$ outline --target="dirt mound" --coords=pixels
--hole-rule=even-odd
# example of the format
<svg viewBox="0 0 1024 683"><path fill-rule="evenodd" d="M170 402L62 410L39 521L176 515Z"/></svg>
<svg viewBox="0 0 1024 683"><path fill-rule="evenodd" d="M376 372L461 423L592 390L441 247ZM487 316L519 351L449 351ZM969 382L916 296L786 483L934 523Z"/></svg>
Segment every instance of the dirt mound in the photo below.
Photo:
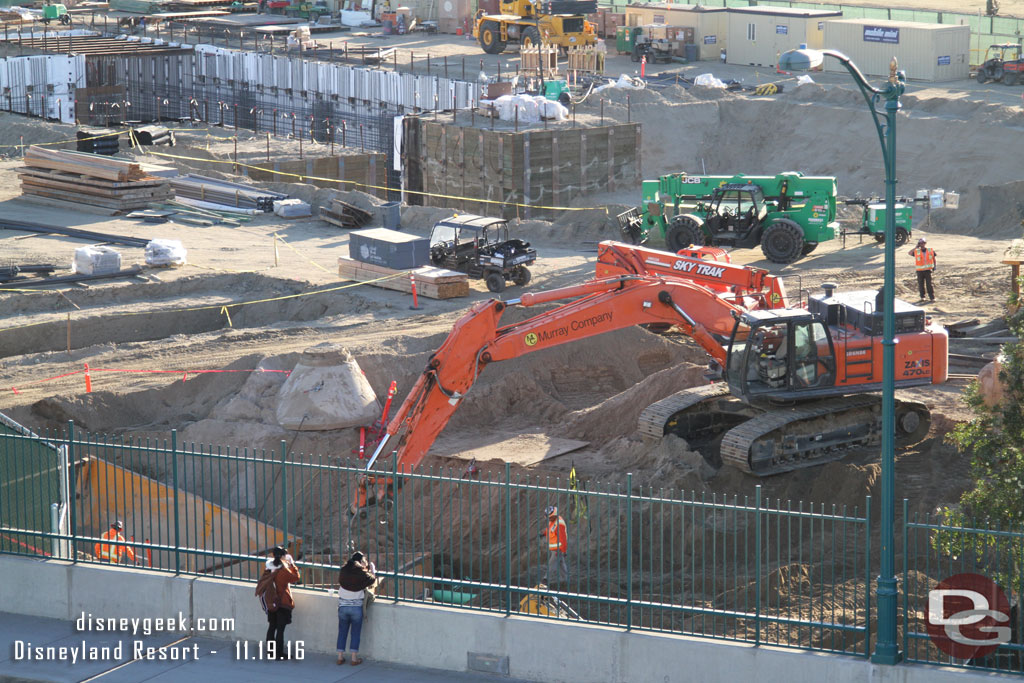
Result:
<svg viewBox="0 0 1024 683"><path fill-rule="evenodd" d="M979 237L1014 238L1021 236L1021 222L1024 217L1024 181L1015 181L997 185L979 185L961 194L959 208L955 210L941 209L931 211L931 230L940 233L968 234Z"/></svg>

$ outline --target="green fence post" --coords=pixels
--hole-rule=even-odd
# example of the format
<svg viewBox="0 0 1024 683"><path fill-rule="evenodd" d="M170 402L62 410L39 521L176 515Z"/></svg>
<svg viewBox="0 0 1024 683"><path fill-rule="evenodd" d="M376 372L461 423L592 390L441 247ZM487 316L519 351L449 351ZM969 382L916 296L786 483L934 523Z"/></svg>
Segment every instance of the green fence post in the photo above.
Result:
<svg viewBox="0 0 1024 683"><path fill-rule="evenodd" d="M505 590L506 616L509 616L511 612L511 568L512 564L511 545L512 538L511 525L511 497L510 474L510 463L506 461L505 466L505 545Z"/></svg>
<svg viewBox="0 0 1024 683"><path fill-rule="evenodd" d="M398 527L399 511L397 505L400 498L397 494L398 489L397 474L397 461L398 459L397 454L392 459L392 476L391 487L394 497L392 504L392 532L394 537L393 550L393 566L395 574L395 602L397 603L401 592L398 579L399 567L399 531ZM387 500L386 496L387 488L385 485L385 506Z"/></svg>
<svg viewBox="0 0 1024 683"><path fill-rule="evenodd" d="M761 509L762 493L762 485L757 485L755 489L755 504L756 508L755 517L755 625L755 644L760 644L761 628L761 598L762 576L761 553L762 523Z"/></svg>
<svg viewBox="0 0 1024 683"><path fill-rule="evenodd" d="M176 429L172 429L171 434L172 468L174 512L174 533L175 555L175 573L179 575L181 570L180 559L180 552L181 548L180 539L179 489L178 477L177 448L177 438Z"/></svg>
<svg viewBox="0 0 1024 683"><path fill-rule="evenodd" d="M909 625L908 620L908 599L909 563L908 540L909 530L908 526L909 512L909 502L907 498L903 498L903 521L902 525L903 545L903 583L902 587L903 599L903 653L908 652L908 647L909 643L908 632Z"/></svg>
<svg viewBox="0 0 1024 683"><path fill-rule="evenodd" d="M74 421L68 420L66 465L68 474L68 504L70 508L70 533L71 537L70 544L72 562L77 564L77 523L76 504L77 500L75 476L74 435Z"/></svg>
<svg viewBox="0 0 1024 683"><path fill-rule="evenodd" d="M871 564L871 495L865 497L865 597L866 607L864 656L870 659L871 653Z"/></svg>
<svg viewBox="0 0 1024 683"><path fill-rule="evenodd" d="M282 487L282 526L284 534L284 544L287 549L290 545L288 535L288 513L287 506L288 502L287 487L287 444L285 440L281 440L281 459L282 475L281 479Z"/></svg>
<svg viewBox="0 0 1024 683"><path fill-rule="evenodd" d="M632 478L632 473L627 473L627 524L626 563L627 585L627 611L626 630L630 632L632 625L632 616L631 612L632 594L632 488L631 484Z"/></svg>

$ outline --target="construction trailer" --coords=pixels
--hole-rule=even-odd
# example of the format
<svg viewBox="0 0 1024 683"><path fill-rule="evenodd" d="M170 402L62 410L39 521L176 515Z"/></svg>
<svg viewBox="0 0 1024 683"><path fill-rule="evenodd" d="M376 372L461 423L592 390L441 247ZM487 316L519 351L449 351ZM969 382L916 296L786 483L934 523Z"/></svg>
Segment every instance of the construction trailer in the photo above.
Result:
<svg viewBox="0 0 1024 683"><path fill-rule="evenodd" d="M826 44L824 37L825 20L842 17L842 11L821 10L780 7L759 6L755 7L730 8L728 12L727 29L728 40L727 63L750 66L775 67L778 63L778 57L782 52L799 47L803 44L812 49L822 49Z"/></svg>
<svg viewBox="0 0 1024 683"><path fill-rule="evenodd" d="M826 45L849 56L865 75L872 76L888 76L890 60L895 56L900 70L906 71L908 79L938 82L951 81L969 78L970 64L970 27L966 25L951 25L870 19L834 19L825 22L824 40ZM823 66L826 71L844 72L844 67L836 60L826 59Z"/></svg>
<svg viewBox="0 0 1024 683"><path fill-rule="evenodd" d="M718 61L723 49L727 49L727 27L729 10L725 7L708 7L697 5L649 3L631 5L625 8L626 27L644 26L657 24L675 27L691 27L693 31L693 41L697 46L697 59L703 61Z"/></svg>

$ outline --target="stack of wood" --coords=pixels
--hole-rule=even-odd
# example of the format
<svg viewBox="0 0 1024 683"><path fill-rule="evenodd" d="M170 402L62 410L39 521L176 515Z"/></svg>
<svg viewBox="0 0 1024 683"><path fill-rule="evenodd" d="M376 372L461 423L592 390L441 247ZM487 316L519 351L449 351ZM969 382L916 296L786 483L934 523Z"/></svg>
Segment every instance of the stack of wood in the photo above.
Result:
<svg viewBox="0 0 1024 683"><path fill-rule="evenodd" d="M167 179L146 174L137 163L128 160L86 153L47 149L31 145L25 153L25 166L19 169L23 194L48 200L95 206L118 211L127 211L144 208L151 202L170 199L173 195Z"/></svg>
<svg viewBox="0 0 1024 683"><path fill-rule="evenodd" d="M345 280L352 280L360 282L369 282L378 287L408 293L412 291L411 273L416 283L417 295L433 299L445 299L469 296L468 275L460 272L429 266L424 266L408 271L398 271L386 267L362 262L346 257L338 257L339 277Z"/></svg>
<svg viewBox="0 0 1024 683"><path fill-rule="evenodd" d="M360 228L371 222L372 214L337 198L333 198L329 206L320 207L320 216L323 221L345 228Z"/></svg>
<svg viewBox="0 0 1024 683"><path fill-rule="evenodd" d="M583 73L590 73L603 74L605 67L605 52L599 51L594 46L581 46L568 48L568 70Z"/></svg>
<svg viewBox="0 0 1024 683"><path fill-rule="evenodd" d="M541 45L534 47L521 48L520 52L521 60L521 70L526 73L538 73L543 66L545 77L554 78L558 72L558 45Z"/></svg>

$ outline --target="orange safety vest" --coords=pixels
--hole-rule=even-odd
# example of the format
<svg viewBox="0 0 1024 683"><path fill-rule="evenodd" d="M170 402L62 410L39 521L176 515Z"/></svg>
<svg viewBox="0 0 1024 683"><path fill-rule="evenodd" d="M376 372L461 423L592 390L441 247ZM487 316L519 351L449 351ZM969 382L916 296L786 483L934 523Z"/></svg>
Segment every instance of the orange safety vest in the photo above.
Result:
<svg viewBox="0 0 1024 683"><path fill-rule="evenodd" d="M922 248L915 248L915 266L918 271L935 269L935 253L933 249L929 248L920 249Z"/></svg>
<svg viewBox="0 0 1024 683"><path fill-rule="evenodd" d="M567 535L565 522L559 515L555 521L550 522L548 528L548 535L549 551L557 551L563 553L567 553Z"/></svg>
<svg viewBox="0 0 1024 683"><path fill-rule="evenodd" d="M120 545L115 545L108 543L97 543L94 548L96 557L104 561L119 563L123 555L126 553L131 561L135 562L135 555L131 548ZM104 540L109 541L125 542L124 537L114 528L110 529L101 536Z"/></svg>

